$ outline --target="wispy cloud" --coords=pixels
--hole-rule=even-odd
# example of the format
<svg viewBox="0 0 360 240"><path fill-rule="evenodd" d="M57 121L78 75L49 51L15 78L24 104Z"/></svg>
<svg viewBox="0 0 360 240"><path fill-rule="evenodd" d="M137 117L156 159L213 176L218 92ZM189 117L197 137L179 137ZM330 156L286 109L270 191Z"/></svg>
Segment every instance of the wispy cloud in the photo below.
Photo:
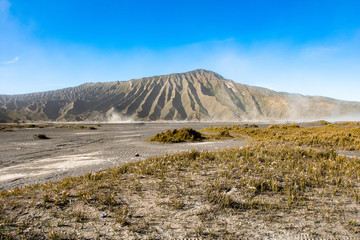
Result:
<svg viewBox="0 0 360 240"><path fill-rule="evenodd" d="M7 0L0 0L0 20L4 21L7 18L9 9L10 7L10 2Z"/></svg>
<svg viewBox="0 0 360 240"><path fill-rule="evenodd" d="M1 62L1 64L12 64L16 62L20 59L19 57L15 57L13 60Z"/></svg>

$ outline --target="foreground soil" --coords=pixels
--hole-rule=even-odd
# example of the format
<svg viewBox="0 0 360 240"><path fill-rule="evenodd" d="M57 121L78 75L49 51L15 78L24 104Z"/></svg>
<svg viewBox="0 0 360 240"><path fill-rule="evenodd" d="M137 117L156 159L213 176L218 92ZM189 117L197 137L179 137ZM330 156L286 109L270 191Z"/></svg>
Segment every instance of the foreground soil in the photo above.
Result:
<svg viewBox="0 0 360 240"><path fill-rule="evenodd" d="M88 173L79 177L67 177L57 182L49 182L2 191L0 195L0 239L182 239L187 238L214 239L360 239L360 160L357 158L360 138L360 128L358 123L344 124L326 124L315 127L311 125L289 125L264 127L250 126L212 127L202 130L223 136L233 136L232 140L216 140L214 146L219 147L218 151L194 149L179 153L151 157L144 160L125 163L103 171ZM147 141L143 146L168 148L187 145L151 143ZM240 146L221 150L220 144L236 143ZM252 139L246 147L243 139ZM109 134L114 134L114 127ZM200 142L202 147L207 142Z"/></svg>

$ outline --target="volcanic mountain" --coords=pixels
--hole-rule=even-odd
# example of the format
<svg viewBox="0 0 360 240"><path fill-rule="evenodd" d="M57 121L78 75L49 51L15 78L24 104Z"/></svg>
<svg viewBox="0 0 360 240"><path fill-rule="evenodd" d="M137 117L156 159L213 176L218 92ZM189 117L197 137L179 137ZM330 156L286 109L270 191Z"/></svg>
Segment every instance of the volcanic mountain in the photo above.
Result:
<svg viewBox="0 0 360 240"><path fill-rule="evenodd" d="M51 91L18 95L0 95L0 121L35 121L39 120L52 121L79 121L130 120L145 121L168 120L242 121L304 120L327 119L341 117L360 116L360 103L344 101L318 96L306 96L272 91L268 89L241 84L224 78L215 72L200 69L194 71L129 80L124 82L88 83L75 87Z"/></svg>

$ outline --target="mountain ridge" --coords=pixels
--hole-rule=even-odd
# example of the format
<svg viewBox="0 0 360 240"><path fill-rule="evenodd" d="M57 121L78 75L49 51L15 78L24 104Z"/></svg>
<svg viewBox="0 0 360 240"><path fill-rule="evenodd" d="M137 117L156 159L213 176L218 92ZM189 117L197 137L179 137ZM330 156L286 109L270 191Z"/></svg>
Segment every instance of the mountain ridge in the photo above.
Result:
<svg viewBox="0 0 360 240"><path fill-rule="evenodd" d="M9 118L7 113L12 112L14 116L22 116L16 120L31 121L43 120L48 121L83 121L128 120L155 121L159 120L216 121L251 121L255 120L262 121L287 120L321 119L342 116L360 115L360 102L345 101L319 96L307 96L282 92L278 92L265 88L241 84L225 78L219 74L205 69L198 69L193 71L133 79L126 81L117 81L101 83L87 83L74 87L42 92L13 95L0 95L0 120Z"/></svg>

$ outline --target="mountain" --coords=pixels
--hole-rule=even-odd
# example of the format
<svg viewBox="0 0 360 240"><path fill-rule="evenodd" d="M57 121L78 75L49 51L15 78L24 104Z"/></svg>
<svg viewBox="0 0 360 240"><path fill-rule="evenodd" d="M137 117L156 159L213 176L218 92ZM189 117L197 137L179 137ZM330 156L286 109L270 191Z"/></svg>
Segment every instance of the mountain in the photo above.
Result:
<svg viewBox="0 0 360 240"><path fill-rule="evenodd" d="M189 72L135 79L122 82L88 83L75 87L51 91L18 95L0 95L0 121L22 120L69 121L139 120L144 121L167 120L197 120L220 121L236 121L309 120L360 116L360 102L343 101L324 97L276 92L268 89L241 84L224 78L215 72L200 69Z"/></svg>

